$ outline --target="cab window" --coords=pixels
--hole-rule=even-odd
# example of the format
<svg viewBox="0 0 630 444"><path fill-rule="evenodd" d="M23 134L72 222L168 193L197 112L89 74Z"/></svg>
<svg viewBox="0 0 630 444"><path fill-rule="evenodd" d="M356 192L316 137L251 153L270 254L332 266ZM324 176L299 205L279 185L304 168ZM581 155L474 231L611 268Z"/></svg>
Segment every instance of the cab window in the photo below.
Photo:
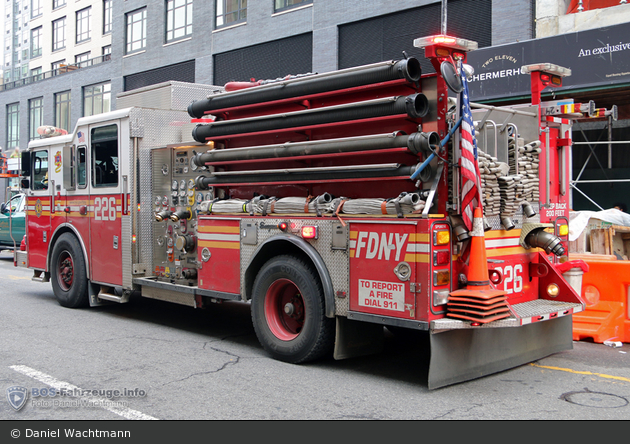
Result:
<svg viewBox="0 0 630 444"><path fill-rule="evenodd" d="M86 175L86 146L80 146L77 150L77 183L79 188L86 188L87 184Z"/></svg>
<svg viewBox="0 0 630 444"><path fill-rule="evenodd" d="M48 190L48 151L36 151L32 157L33 164L32 165L32 183L31 188L34 190Z"/></svg>
<svg viewBox="0 0 630 444"><path fill-rule="evenodd" d="M97 187L114 187L118 185L119 158L118 149L118 137L117 124L91 129L92 186Z"/></svg>

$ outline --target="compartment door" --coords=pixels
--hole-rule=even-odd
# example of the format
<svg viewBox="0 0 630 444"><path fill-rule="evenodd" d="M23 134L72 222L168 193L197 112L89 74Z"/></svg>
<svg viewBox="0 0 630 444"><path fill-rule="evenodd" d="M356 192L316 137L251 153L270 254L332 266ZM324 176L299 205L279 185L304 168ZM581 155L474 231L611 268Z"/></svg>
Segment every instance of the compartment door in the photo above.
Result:
<svg viewBox="0 0 630 444"><path fill-rule="evenodd" d="M416 223L359 223L355 222L350 224L350 310L354 311L407 319L415 319L415 292L412 292L410 283L416 283L415 247Z"/></svg>

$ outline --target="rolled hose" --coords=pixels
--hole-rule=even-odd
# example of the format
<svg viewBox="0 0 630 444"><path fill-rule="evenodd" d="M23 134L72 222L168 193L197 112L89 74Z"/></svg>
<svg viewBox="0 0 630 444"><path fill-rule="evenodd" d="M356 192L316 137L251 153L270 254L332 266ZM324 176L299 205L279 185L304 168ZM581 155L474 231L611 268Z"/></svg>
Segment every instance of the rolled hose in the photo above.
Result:
<svg viewBox="0 0 630 444"><path fill-rule="evenodd" d="M238 119L198 125L192 130L192 136L197 142L205 143L208 139L237 134L276 130L295 127L308 126L393 115L404 114L412 118L422 118L429 112L428 98L420 92L412 95L373 100L329 107L318 108L281 114L269 115L258 118Z"/></svg>
<svg viewBox="0 0 630 444"><path fill-rule="evenodd" d="M189 115L194 118L201 118L206 114L216 110L301 96L348 88L399 79L405 79L410 82L418 82L421 76L421 66L417 59L411 57L400 61L392 61L310 76L292 80L239 90L232 93L220 94L203 99L195 101L189 105L188 110Z"/></svg>

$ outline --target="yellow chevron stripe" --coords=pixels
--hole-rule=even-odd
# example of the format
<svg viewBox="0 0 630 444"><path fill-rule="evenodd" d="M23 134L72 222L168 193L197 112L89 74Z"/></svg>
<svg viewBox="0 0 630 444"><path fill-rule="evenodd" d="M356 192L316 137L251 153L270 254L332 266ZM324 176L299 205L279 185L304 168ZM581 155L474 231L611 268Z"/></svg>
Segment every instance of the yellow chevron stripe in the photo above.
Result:
<svg viewBox="0 0 630 444"><path fill-rule="evenodd" d="M199 241L199 246L203 247L207 247L221 249L240 249L240 242L224 241Z"/></svg>
<svg viewBox="0 0 630 444"><path fill-rule="evenodd" d="M198 226L198 232L203 233L213 233L234 234L240 234L240 226Z"/></svg>

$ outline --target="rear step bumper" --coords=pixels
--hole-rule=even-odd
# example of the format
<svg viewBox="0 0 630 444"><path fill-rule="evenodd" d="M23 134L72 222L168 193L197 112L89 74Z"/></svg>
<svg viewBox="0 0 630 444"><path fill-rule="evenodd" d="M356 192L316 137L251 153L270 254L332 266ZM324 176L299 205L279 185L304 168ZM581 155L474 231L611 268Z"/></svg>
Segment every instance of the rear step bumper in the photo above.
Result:
<svg viewBox="0 0 630 444"><path fill-rule="evenodd" d="M572 349L572 316L564 316L544 322L536 322L516 328L490 328L486 327L453 329L436 334L430 334L431 354L428 382L428 389L434 389L457 383L474 379L516 367L545 357L558 352Z"/></svg>
<svg viewBox="0 0 630 444"><path fill-rule="evenodd" d="M585 307L583 304L549 300L539 299L510 306L511 317L484 324L477 326L473 326L471 321L465 321L449 318L444 318L432 321L428 329L433 333L440 333L448 330L465 329L488 329L508 327L519 327L530 324L562 317L583 311Z"/></svg>

